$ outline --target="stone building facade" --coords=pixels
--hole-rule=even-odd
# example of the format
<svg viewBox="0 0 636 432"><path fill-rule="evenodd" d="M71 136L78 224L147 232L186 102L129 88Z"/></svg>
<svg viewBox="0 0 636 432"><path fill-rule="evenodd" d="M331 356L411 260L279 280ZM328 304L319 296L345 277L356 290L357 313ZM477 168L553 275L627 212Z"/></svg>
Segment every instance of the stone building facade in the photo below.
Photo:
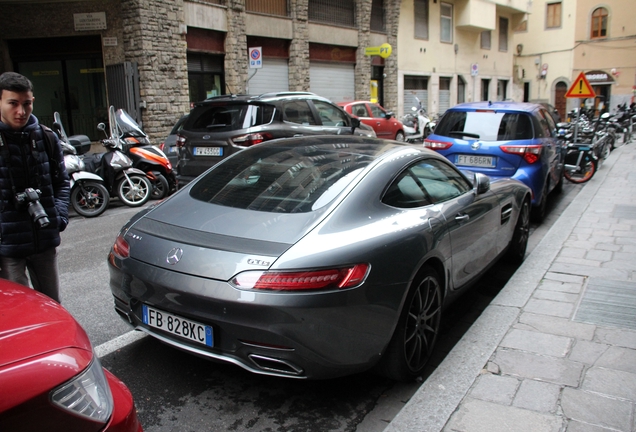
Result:
<svg viewBox="0 0 636 432"><path fill-rule="evenodd" d="M3 24L0 28L0 72L15 70L30 76L36 85L36 113L46 125L53 111L60 110L71 125L71 133L81 133L96 137L91 125L104 120L104 111L110 102L105 76L110 66L128 62L136 64L139 77L140 121L153 142L160 142L181 115L189 111L190 103L197 99L193 94L194 75L192 59L202 57L202 62L219 59L220 93L244 91L251 76L247 52L249 42L263 43L267 64L277 61L287 68L287 91L309 91L317 85L311 78L317 66L343 66L346 73L351 73L353 84L349 98L369 99L373 67L384 81L384 103L390 110L396 107L397 49L387 60L373 59L364 54L364 48L388 42L395 47L401 0L344 0L340 3L354 5L355 18L350 26L313 21L310 16L311 0L286 0L287 14L275 15L253 10L255 2L247 0L78 0L64 2L45 0L26 0L0 3ZM385 30L373 31L370 24L372 7L383 6ZM79 60L81 72L74 75L69 72ZM267 60L268 49L273 61Z"/></svg>

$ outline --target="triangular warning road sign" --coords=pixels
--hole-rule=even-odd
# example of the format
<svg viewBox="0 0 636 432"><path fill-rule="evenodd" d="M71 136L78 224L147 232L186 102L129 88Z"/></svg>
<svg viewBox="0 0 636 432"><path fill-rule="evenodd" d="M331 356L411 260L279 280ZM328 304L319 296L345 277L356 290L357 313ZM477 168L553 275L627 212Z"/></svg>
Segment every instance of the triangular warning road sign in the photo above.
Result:
<svg viewBox="0 0 636 432"><path fill-rule="evenodd" d="M567 98L594 98L596 95L592 87L582 71L569 89L565 96Z"/></svg>

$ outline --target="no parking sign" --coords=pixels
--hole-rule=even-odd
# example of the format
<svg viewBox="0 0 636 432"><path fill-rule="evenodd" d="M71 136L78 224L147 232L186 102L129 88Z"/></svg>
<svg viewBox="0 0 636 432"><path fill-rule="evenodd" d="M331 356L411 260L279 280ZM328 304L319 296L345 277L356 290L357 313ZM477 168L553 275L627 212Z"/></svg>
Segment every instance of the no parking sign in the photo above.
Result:
<svg viewBox="0 0 636 432"><path fill-rule="evenodd" d="M251 47L253 48L249 48L249 68L262 68L262 47Z"/></svg>

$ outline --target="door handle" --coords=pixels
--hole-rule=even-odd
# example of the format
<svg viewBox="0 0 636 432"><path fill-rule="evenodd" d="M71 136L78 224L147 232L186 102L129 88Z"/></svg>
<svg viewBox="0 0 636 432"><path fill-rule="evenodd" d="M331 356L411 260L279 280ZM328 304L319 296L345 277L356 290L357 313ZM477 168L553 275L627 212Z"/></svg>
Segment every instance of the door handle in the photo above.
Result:
<svg viewBox="0 0 636 432"><path fill-rule="evenodd" d="M456 214L455 220L459 222L463 222L469 220L469 218L470 218L468 214L458 214L457 216Z"/></svg>

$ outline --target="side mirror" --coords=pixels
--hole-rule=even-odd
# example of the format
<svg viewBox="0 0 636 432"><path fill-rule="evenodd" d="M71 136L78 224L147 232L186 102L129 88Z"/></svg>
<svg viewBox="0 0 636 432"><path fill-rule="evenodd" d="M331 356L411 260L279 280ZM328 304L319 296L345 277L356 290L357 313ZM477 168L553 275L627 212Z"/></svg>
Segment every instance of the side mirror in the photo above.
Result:
<svg viewBox="0 0 636 432"><path fill-rule="evenodd" d="M475 185L477 195L485 193L490 190L490 178L486 175L479 173L475 173L475 179L474 183Z"/></svg>
<svg viewBox="0 0 636 432"><path fill-rule="evenodd" d="M394 116L394 113L389 111L390 112L386 112L385 117L387 120Z"/></svg>
<svg viewBox="0 0 636 432"><path fill-rule="evenodd" d="M359 128L361 123L359 119L360 118L352 117L351 118L351 133L353 134L355 133L355 129Z"/></svg>
<svg viewBox="0 0 636 432"><path fill-rule="evenodd" d="M608 119L610 116L611 115L607 112L606 112L602 114L601 117L603 119Z"/></svg>

